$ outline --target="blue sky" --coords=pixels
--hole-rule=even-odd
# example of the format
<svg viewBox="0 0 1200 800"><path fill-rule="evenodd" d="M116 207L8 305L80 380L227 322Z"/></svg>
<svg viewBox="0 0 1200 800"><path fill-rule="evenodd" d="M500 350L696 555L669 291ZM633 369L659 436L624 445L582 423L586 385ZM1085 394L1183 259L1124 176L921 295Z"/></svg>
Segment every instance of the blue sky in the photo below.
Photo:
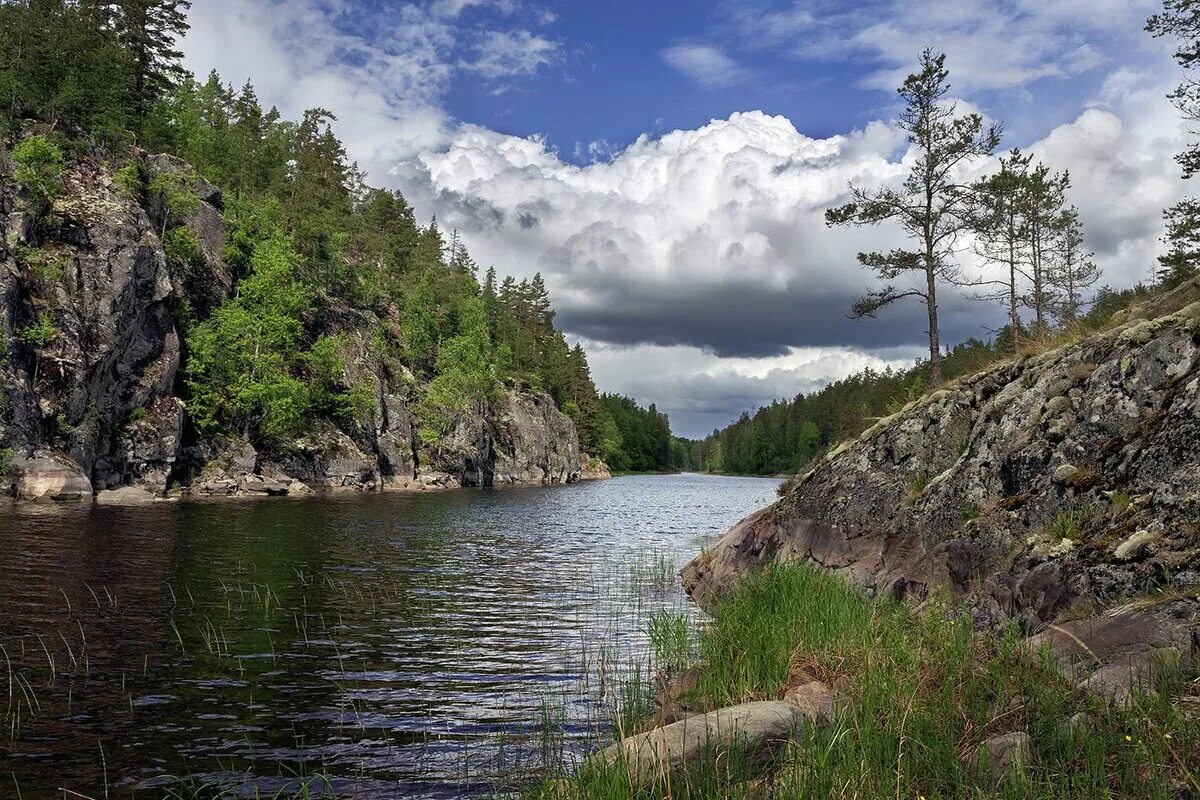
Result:
<svg viewBox="0 0 1200 800"><path fill-rule="evenodd" d="M622 0L615 2L547 3L524 16L484 5L463 10L463 21L485 27L501 27L525 20L538 35L559 45L555 59L521 81L480 81L478 73L458 73L446 96L446 109L460 119L519 136L542 135L566 160L587 161L589 142L602 142L619 149L644 133L695 128L733 111L755 109L785 116L810 137L826 137L859 127L894 112L895 94L890 83L881 86L872 76L890 69L889 59L869 50L848 48L840 53L801 54L794 45L804 34L769 44L751 32L740 32L736 20L752 13L760 18L801 7L818 19L823 6L829 18L837 18L863 3L821 3L637 2ZM972 100L1001 113L1013 139L1027 141L1076 116L1081 106L1096 93L1106 76L1104 69L1079 69L1070 74L1054 75L974 92ZM1094 30L1089 37L1097 49L1117 47L1122 37Z"/></svg>
<svg viewBox="0 0 1200 800"><path fill-rule="evenodd" d="M893 127L897 86L925 45L946 52L956 101L1006 125L1005 148L1018 144L1075 179L1069 200L1079 206L1088 242L1112 285L1129 285L1148 275L1160 246L1160 209L1185 193L1172 158L1189 136L1164 96L1180 78L1167 46L1141 31L1159 0L791 0L672 2L556 2L549 0L205 0L195 3L184 48L187 66L202 74L214 67L235 84L252 77L260 96L293 117L318 104L339 115L338 131L373 182L401 189L424 218L435 214L444 228L458 229L477 262L520 277L543 272L569 338L584 343L601 389L626 393L669 412L677 432L698 436L761 403L818 387L859 369L907 363L921 352L925 327L917 306L896 307L870 323L847 320L849 301L871 283L853 258L858 250L899 245L895 230L828 231L822 211L842 201L849 181L870 185L901 179L906 146ZM946 340L989 335L1000 312L948 290L941 300ZM986 275L963 242L962 267ZM980 175L995 163L974 165Z"/></svg>

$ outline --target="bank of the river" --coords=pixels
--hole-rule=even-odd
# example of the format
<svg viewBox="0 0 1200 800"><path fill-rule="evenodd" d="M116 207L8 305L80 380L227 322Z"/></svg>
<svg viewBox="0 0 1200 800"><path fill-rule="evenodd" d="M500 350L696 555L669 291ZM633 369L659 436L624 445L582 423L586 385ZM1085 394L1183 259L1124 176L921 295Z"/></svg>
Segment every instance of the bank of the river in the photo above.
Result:
<svg viewBox="0 0 1200 800"><path fill-rule="evenodd" d="M912 402L824 456L812 469L784 486L780 499L738 523L684 567L684 588L713 618L701 628L671 625L672 652L697 655L701 665L685 682L667 685L659 712L623 729L619 742L583 764L561 791L577 796L985 797L1200 797L1200 456L1200 283L1192 282L1117 313L1104 330L1045 352L996 364Z"/></svg>
<svg viewBox="0 0 1200 800"><path fill-rule="evenodd" d="M976 636L969 617L951 615L940 598L919 610L890 599L871 600L843 580L806 565L775 568L751 578L714 606L711 619L702 625L681 625L673 635L654 638L654 659L662 674L676 674L660 691L656 713L627 724L621 742L578 764L566 780L556 776L529 791L530 796L562 798L806 798L857 797L1182 798L1199 793L1200 733L1195 704L1200 698L1188 665L1164 662L1153 687L1116 700L1077 684L1013 632L999 636ZM679 672L687 655L697 658L699 666Z"/></svg>
<svg viewBox="0 0 1200 800"><path fill-rule="evenodd" d="M280 502L184 502L132 508L91 505L23 505L0 510L0 686L13 686L12 700L0 699L0 797L61 797L60 786L93 798L161 798L213 783L200 797L300 796L301 774L343 799L492 797L582 757L607 735L615 708L645 707L649 695L616 678L637 675L647 688L651 620L691 616L677 579L680 566L715 535L774 497L775 481L682 475L626 477L564 486L445 492L321 495Z"/></svg>

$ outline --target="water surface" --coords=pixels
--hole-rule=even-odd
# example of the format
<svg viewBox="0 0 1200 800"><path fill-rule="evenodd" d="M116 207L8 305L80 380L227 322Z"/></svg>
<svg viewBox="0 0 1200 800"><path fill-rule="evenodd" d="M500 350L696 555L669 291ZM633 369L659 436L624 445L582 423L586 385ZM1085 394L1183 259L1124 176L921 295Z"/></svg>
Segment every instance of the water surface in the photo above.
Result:
<svg viewBox="0 0 1200 800"><path fill-rule="evenodd" d="M147 508L0 509L0 797L63 797L62 787L90 797L161 797L165 776L188 775L251 796L293 786L304 776L329 775L339 795L364 798L493 796L515 775L585 750L603 736L611 700L603 675L616 665L645 662L645 621L656 609L688 607L672 574L711 537L773 498L777 480L682 475L630 477L573 486L394 495L159 505ZM543 735L547 727L563 734L565 753Z"/></svg>

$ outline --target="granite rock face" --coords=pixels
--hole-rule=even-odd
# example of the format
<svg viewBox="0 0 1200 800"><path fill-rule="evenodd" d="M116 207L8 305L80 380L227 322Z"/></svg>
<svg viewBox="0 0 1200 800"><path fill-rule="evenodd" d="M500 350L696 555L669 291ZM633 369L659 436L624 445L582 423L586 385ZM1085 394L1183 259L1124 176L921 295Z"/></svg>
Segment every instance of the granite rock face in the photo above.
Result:
<svg viewBox="0 0 1200 800"><path fill-rule="evenodd" d="M343 385L370 392L370 400L353 421L334 418L316 423L301 436L260 451L245 440L205 441L189 423L183 395L180 312L202 321L234 292L234 277L222 258L226 237L221 192L177 157L139 153L136 164L143 185L166 182L195 199L173 213L150 194L123 187L110 168L89 157L69 163L52 207L35 220L15 179L8 154L0 150L0 445L0 493L23 499L88 499L101 492L105 503L140 502L169 495L218 496L296 495L320 491L375 491L522 483L566 483L578 480L581 463L576 427L545 393L509 388L501 402L460 415L447 435L429 446L420 440L419 381L402 364L381 364L370 353L371 337L396 322L348 308L324 308L316 334L337 335L342 347ZM196 245L196 261L187 268L175 267L162 248L165 234L186 227Z"/></svg>
<svg viewBox="0 0 1200 800"><path fill-rule="evenodd" d="M892 592L921 600L934 588L946 587L969 603L981 628L1015 617L1032 631L1078 601L1102 607L1165 590L1194 597L1200 592L1200 284L1195 282L1118 318L1111 330L1049 352L1004 363L922 398L832 452L773 505L743 520L683 571L686 590L704 606L711 603L749 573L773 563L810 562L847 577L871 593Z"/></svg>
<svg viewBox="0 0 1200 800"><path fill-rule="evenodd" d="M73 165L63 174L63 190L46 216L35 225L29 222L18 191L7 175L6 160L0 157L0 225L7 233L0 247L0 330L8 347L0 437L11 454L18 497L40 482L56 480L57 464L70 464L92 488L109 488L127 479L145 479L163 487L180 448L180 408L173 394L180 356L180 339L169 305L176 291L160 242L144 208L116 185L109 171L88 159Z"/></svg>

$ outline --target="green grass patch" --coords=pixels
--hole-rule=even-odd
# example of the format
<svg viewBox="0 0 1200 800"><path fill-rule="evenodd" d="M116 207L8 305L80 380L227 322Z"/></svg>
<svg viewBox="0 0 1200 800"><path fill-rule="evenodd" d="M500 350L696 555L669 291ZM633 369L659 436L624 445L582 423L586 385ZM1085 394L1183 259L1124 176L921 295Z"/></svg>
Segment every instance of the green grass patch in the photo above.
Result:
<svg viewBox="0 0 1200 800"><path fill-rule="evenodd" d="M970 620L936 597L919 610L890 599L870 600L847 583L807 566L775 567L749 579L715 606L711 620L699 633L699 654L706 665L695 696L712 709L749 700L779 697L789 681L803 671L834 686L840 701L834 723L813 727L766 776L733 758L707 760L679 775L663 775L654 787L634 786L620 768L588 762L570 779L532 789L532 796L594 798L699 798L703 797L864 798L1173 798L1185 789L1200 793L1200 727L1173 698L1196 690L1193 673L1174 672L1153 692L1134 695L1127 705L1117 706L1078 688L1036 656L1013 630L1002 636L976 635ZM987 738L1020 730L1032 736L1034 752L1029 767L998 788L971 757Z"/></svg>

